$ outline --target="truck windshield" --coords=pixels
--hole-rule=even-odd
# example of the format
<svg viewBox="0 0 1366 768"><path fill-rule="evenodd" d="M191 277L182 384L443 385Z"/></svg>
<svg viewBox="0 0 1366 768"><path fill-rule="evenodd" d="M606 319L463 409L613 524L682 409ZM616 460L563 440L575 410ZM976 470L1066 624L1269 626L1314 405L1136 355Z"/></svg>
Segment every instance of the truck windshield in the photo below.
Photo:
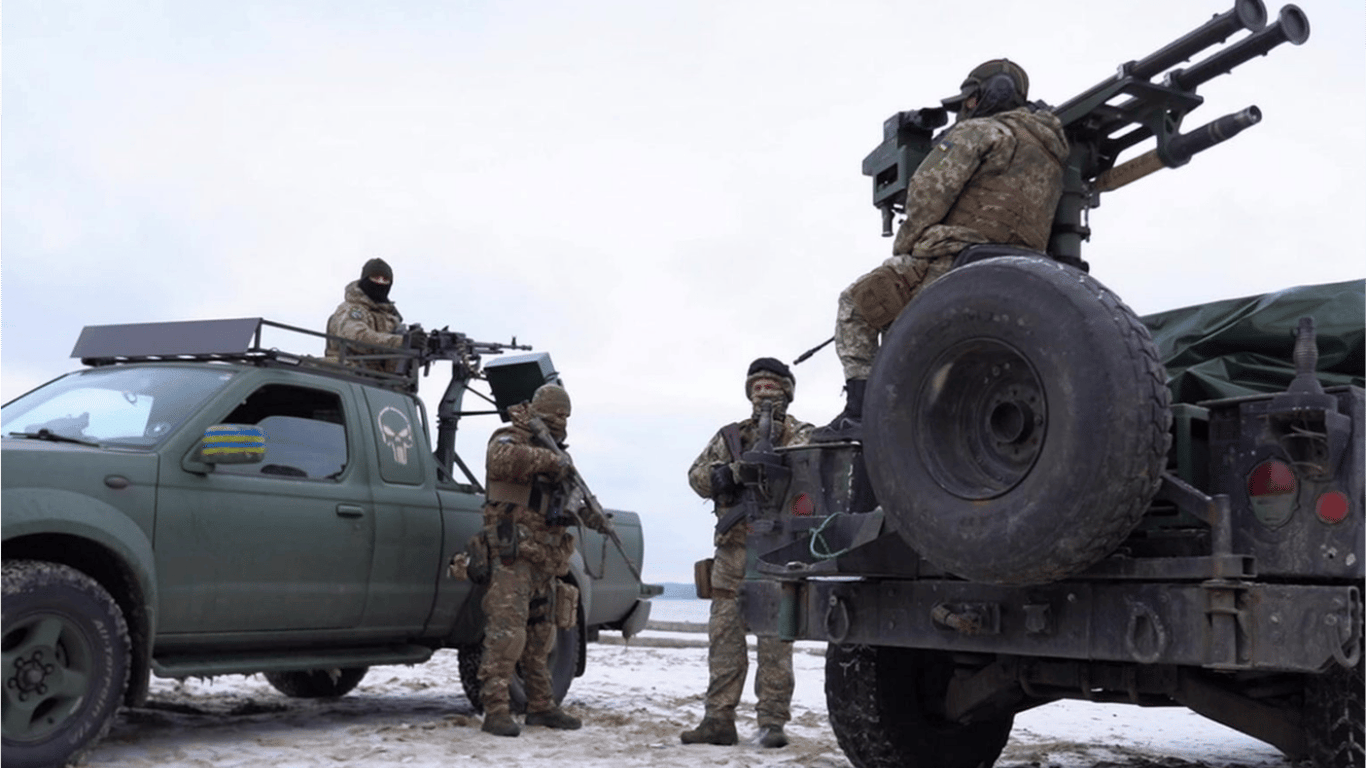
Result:
<svg viewBox="0 0 1366 768"><path fill-rule="evenodd" d="M0 433L5 439L31 438L70 442L152 447L169 435L210 396L221 388L236 372L229 369L194 368L179 366L131 366L93 369L74 372L31 391L4 405L0 412Z"/></svg>

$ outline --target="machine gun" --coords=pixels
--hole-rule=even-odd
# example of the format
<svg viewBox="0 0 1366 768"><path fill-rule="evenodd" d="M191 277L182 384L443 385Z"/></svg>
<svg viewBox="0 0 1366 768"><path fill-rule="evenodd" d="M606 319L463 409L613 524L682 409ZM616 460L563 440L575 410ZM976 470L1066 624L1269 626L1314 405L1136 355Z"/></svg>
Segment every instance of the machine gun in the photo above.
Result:
<svg viewBox="0 0 1366 768"><path fill-rule="evenodd" d="M1262 0L1236 0L1233 8L1141 60L1122 63L1116 75L1071 98L1052 111L1061 119L1071 149L1047 252L1062 261L1080 261L1081 242L1090 238L1085 212L1099 204L1099 193L1115 190L1158 169L1184 165L1195 154L1225 140L1260 121L1261 113L1254 105L1185 133L1178 131L1185 116L1204 103L1196 88L1285 42L1300 45L1310 36L1307 17L1295 4L1283 7L1275 24L1266 27L1267 12ZM892 236L892 218L905 210L906 191L914 171L933 148L934 130L947 123L947 111L937 107L897 113L883 122L884 141L863 159L862 172L873 181L873 204L882 211L882 236ZM1252 33L1187 68L1171 68L1243 30ZM1151 137L1156 139L1156 148L1119 166L1114 165L1119 153ZM1160 83L1153 79L1166 72Z"/></svg>
<svg viewBox="0 0 1366 768"><path fill-rule="evenodd" d="M448 360L452 362L451 377L437 408L437 436L434 454L439 465L449 471L457 464L473 486L478 487L477 480L455 451L455 440L459 418L467 413L461 411L461 404L470 380L480 376L482 355L502 353L509 350L532 350L531 345L519 345L514 336L509 344L476 341L464 334L450 331L448 327L423 334L421 326L411 326L407 332L410 339L418 339L421 343L411 351L416 355L407 373L411 381L411 391L417 391L417 373L419 368L426 374L433 362Z"/></svg>

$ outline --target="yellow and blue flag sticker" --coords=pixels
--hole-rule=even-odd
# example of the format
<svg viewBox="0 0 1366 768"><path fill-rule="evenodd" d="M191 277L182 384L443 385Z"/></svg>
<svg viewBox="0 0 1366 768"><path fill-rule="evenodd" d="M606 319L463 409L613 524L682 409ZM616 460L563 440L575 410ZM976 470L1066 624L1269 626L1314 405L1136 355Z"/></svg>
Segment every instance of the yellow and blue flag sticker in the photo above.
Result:
<svg viewBox="0 0 1366 768"><path fill-rule="evenodd" d="M203 459L212 463L248 463L263 460L266 449L266 437L263 429L254 426L222 424L209 427L204 434L201 446L201 455Z"/></svg>

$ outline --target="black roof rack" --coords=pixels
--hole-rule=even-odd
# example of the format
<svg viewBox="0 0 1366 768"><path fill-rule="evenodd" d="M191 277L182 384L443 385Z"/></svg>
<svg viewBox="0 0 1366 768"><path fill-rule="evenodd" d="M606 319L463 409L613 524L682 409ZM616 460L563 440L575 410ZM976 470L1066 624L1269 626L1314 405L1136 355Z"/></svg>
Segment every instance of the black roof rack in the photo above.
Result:
<svg viewBox="0 0 1366 768"><path fill-rule="evenodd" d="M396 348L362 342L259 318L226 319L95 326L85 326L70 355L90 367L143 362L235 362L267 367L291 367L417 395L420 371L425 374L433 362L452 361L451 379L437 407L437 460L449 475L457 463L475 489L481 487L454 451L454 440L458 421L463 415L498 414L506 421L508 406L529 399L537 386L547 382L562 382L547 353L511 357L493 364L487 377L481 370L481 355L532 349L527 345L519 345L514 337L509 344L474 341L464 334L443 329L425 333L422 348ZM323 340L341 342L337 359L290 352L263 345L262 333L267 327ZM460 400L466 390L496 406L493 411L461 411ZM396 372L378 371L357 363L397 360ZM487 378L494 397L467 388L470 379Z"/></svg>
<svg viewBox="0 0 1366 768"><path fill-rule="evenodd" d="M418 368L429 358L425 350L399 349L350 340L307 329L258 318L229 319L90 326L83 329L71 353L85 365L102 366L121 363L166 361L241 362L263 366L284 366L310 369L319 373L416 393ZM262 346L262 333L264 328L273 328L321 339L342 341L340 357L335 360ZM353 364L377 360L399 360L398 373L377 370ZM374 348L375 353L357 354L356 347Z"/></svg>

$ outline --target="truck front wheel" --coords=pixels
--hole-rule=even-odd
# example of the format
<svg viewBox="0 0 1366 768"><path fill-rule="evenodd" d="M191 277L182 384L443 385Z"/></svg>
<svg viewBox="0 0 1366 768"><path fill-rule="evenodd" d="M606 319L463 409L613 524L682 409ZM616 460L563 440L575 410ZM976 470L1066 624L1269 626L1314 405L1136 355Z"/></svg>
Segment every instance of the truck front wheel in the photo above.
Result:
<svg viewBox="0 0 1366 768"><path fill-rule="evenodd" d="M127 686L130 664L130 640L123 613L108 592L91 577L66 565L35 561L8 561L3 564L3 703L3 747L5 768L62 765L103 736L108 729Z"/></svg>
<svg viewBox="0 0 1366 768"><path fill-rule="evenodd" d="M993 764L1004 748L1013 725L1013 714L963 723L948 721L942 717L943 702L954 666L948 653L883 646L831 644L826 649L826 694L830 723L841 748L856 768L974 768Z"/></svg>

